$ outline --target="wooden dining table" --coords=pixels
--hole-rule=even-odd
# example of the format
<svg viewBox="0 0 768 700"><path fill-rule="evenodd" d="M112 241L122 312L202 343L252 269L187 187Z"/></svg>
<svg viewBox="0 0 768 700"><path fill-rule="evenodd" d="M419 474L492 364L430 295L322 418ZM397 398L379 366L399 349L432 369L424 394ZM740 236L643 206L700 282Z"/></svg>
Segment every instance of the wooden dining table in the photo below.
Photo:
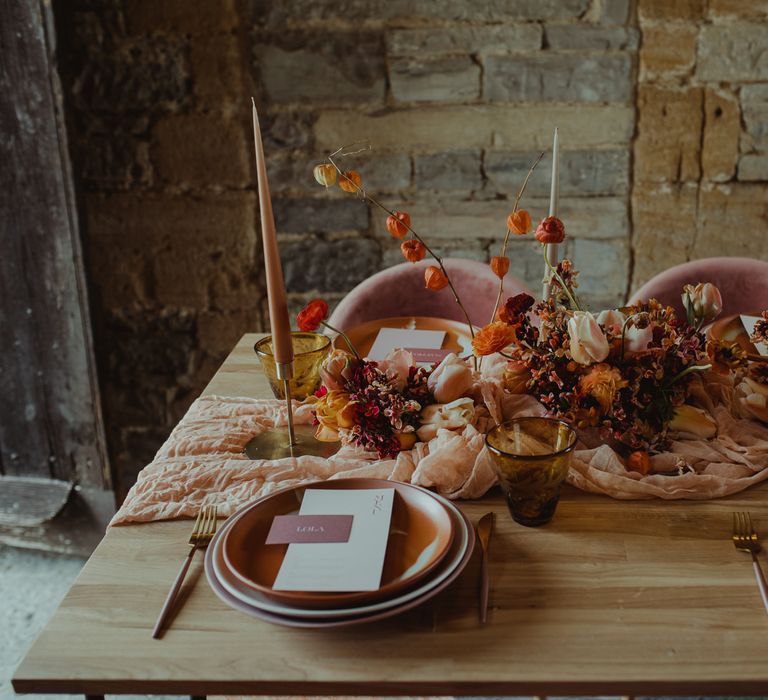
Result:
<svg viewBox="0 0 768 700"><path fill-rule="evenodd" d="M621 501L565 487L555 518L546 527L526 528L513 522L498 489L479 500L457 503L475 524L486 511L496 512L496 526L490 548L490 608L486 625L478 620L479 553L456 581L431 601L389 620L338 629L293 629L254 619L223 604L207 584L201 554L196 556L168 630L160 640L151 639L152 627L185 553L190 521L167 521L110 528L54 615L35 642L12 678L18 693L132 693L292 695L443 695L768 694L768 618L757 588L749 555L735 549L731 540L732 512L750 511L759 531L768 539L768 486L760 485L733 496L709 501ZM257 335L245 334L205 390L204 394L268 397L270 392L252 348Z"/></svg>

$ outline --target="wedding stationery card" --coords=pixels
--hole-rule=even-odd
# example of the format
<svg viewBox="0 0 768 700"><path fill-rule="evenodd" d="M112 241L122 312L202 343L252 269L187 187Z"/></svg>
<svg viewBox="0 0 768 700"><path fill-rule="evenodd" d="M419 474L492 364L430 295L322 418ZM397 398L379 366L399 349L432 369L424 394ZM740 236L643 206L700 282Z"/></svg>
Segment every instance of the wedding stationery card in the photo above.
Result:
<svg viewBox="0 0 768 700"><path fill-rule="evenodd" d="M742 315L740 317L745 329L750 336L753 335L755 323L761 318L757 316L750 316ZM755 347L760 355L768 356L768 345L759 342Z"/></svg>
<svg viewBox="0 0 768 700"><path fill-rule="evenodd" d="M407 348L414 352L422 349L427 350L436 350L441 349L446 335L445 331L389 328L381 328L367 357L372 360L383 360L390 351L397 348Z"/></svg>
<svg viewBox="0 0 768 700"><path fill-rule="evenodd" d="M346 592L375 590L379 588L386 551L395 489L338 490L324 489L307 489L299 512L299 516L338 515L352 515L351 531L346 542L290 543L273 586L274 590L299 591Z"/></svg>

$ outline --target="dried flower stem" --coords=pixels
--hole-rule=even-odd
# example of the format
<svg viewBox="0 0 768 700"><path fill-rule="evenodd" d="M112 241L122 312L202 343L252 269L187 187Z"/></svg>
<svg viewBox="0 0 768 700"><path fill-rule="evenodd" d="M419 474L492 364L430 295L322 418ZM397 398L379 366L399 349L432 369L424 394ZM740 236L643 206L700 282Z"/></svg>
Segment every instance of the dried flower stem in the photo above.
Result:
<svg viewBox="0 0 768 700"><path fill-rule="evenodd" d="M523 195L530 177L545 153L546 152L542 151L531 166L515 199L512 214L516 213L518 209L519 203ZM503 291L504 279L500 278L498 294L489 323L494 321L500 303L503 295ZM511 231L508 227L507 229L501 249L501 257L505 256Z"/></svg>
<svg viewBox="0 0 768 700"><path fill-rule="evenodd" d="M325 321L319 322L325 327L341 336L345 341L348 347L358 360L361 359L360 355L351 341L344 331L342 331L332 326Z"/></svg>
<svg viewBox="0 0 768 700"><path fill-rule="evenodd" d="M556 270L551 264L547 255L548 244L544 243L542 246L544 259L546 264L550 271L551 275L557 279L561 287L567 296L574 310L583 311L577 302L566 284Z"/></svg>
<svg viewBox="0 0 768 700"><path fill-rule="evenodd" d="M712 365L710 364L703 365L690 365L681 371L670 380L666 384L666 386L670 386L686 375L693 372L698 371L702 372L711 369Z"/></svg>
<svg viewBox="0 0 768 700"><path fill-rule="evenodd" d="M408 229L415 239L419 241L430 255L438 264L446 279L450 290L456 303L464 315L472 339L473 341L475 336L473 326L468 313L462 303L446 269L440 256L437 255L417 232L408 224L401 220L401 223ZM360 195L378 207L389 215L397 218L395 212L387 208L372 196L368 194L364 188L358 185L349 178L344 173L332 158L338 154L346 147L342 147L327 157L328 161L332 164L337 171L340 177L353 186ZM473 355L475 368L477 370L477 358Z"/></svg>

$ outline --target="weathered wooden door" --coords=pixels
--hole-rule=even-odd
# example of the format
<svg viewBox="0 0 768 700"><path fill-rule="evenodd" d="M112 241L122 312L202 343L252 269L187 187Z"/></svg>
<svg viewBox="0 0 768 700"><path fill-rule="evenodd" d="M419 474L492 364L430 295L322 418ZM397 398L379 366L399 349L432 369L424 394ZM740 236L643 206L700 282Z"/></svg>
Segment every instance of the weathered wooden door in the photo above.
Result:
<svg viewBox="0 0 768 700"><path fill-rule="evenodd" d="M50 3L43 0L0 0L0 476L0 507L5 493L6 517L0 528L10 524L6 502L15 499L17 511L44 505L44 500L70 483L77 488L79 498L103 509L113 502L91 338L90 321L60 89L56 68L54 27ZM30 483L19 491L21 481Z"/></svg>

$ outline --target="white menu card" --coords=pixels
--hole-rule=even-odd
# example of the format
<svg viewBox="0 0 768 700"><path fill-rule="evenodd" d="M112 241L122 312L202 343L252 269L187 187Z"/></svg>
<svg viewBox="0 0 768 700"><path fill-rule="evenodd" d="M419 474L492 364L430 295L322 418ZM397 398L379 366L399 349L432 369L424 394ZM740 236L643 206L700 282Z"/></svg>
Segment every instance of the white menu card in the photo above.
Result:
<svg viewBox="0 0 768 700"><path fill-rule="evenodd" d="M353 515L353 520L348 542L290 543L273 586L274 590L344 592L378 590L380 583L386 552L395 489L355 490L309 489L305 491L299 515Z"/></svg>
<svg viewBox="0 0 768 700"><path fill-rule="evenodd" d="M381 328L368 354L368 358L372 360L383 360L392 349L402 348L441 349L446 335L445 331L389 328Z"/></svg>

